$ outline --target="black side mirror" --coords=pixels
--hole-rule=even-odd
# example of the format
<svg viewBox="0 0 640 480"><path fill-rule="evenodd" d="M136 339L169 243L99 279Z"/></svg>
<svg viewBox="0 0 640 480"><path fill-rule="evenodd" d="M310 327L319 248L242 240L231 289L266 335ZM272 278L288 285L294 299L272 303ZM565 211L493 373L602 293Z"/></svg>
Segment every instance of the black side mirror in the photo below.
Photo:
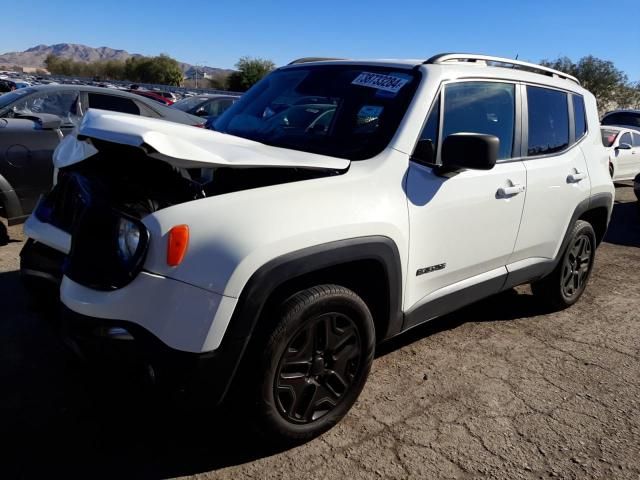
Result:
<svg viewBox="0 0 640 480"><path fill-rule="evenodd" d="M16 115L15 118L19 118L32 120L37 123L38 127L43 130L52 130L59 129L62 124L62 120L59 116L51 114L41 113L33 113L26 115Z"/></svg>
<svg viewBox="0 0 640 480"><path fill-rule="evenodd" d="M499 151L500 141L496 136L486 134L472 133L456 133L446 137L443 143L441 156L442 168L449 170L468 169L485 170L489 170L493 168L497 160Z"/></svg>
<svg viewBox="0 0 640 480"><path fill-rule="evenodd" d="M200 109L195 112L195 115L200 117L204 117L208 116L208 112L204 109Z"/></svg>
<svg viewBox="0 0 640 480"><path fill-rule="evenodd" d="M626 143L621 143L615 148L618 150L629 150L632 148L631 145L630 145Z"/></svg>

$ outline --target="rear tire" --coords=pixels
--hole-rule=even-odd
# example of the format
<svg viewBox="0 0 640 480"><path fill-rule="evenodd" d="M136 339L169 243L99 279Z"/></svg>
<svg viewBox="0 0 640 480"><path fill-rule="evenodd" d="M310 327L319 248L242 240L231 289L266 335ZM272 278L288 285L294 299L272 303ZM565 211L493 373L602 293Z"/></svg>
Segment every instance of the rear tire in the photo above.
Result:
<svg viewBox="0 0 640 480"><path fill-rule="evenodd" d="M532 283L531 287L534 294L555 310L561 310L576 303L586 288L593 267L596 245L596 236L592 227L587 221L579 220L575 224L570 236L570 240L558 264L552 273L539 281Z"/></svg>
<svg viewBox="0 0 640 480"><path fill-rule="evenodd" d="M254 366L255 376L254 405L255 425L270 438L286 444L308 441L330 429L342 419L356 401L365 383L372 364L375 347L375 333L373 319L367 306L359 296L349 289L336 285L321 285L299 292L282 304L278 311L279 323L269 336L262 352L257 355L259 362Z"/></svg>

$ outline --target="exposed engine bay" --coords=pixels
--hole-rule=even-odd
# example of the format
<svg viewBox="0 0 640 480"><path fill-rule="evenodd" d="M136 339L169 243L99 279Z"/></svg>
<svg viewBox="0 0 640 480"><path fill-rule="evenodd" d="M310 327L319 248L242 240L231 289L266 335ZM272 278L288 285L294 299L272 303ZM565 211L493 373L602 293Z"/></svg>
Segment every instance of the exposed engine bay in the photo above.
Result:
<svg viewBox="0 0 640 480"><path fill-rule="evenodd" d="M78 197L69 190L80 190L91 198L92 203L98 202L138 218L170 206L195 200L238 191L335 175L344 172L336 170L282 167L236 167L180 168L150 157L144 149L95 140L93 144L98 149L98 153L84 161L59 170L57 185L49 196L53 210L76 209L69 197ZM57 211L56 214L67 216L70 212ZM63 228L69 232L70 225L58 225Z"/></svg>

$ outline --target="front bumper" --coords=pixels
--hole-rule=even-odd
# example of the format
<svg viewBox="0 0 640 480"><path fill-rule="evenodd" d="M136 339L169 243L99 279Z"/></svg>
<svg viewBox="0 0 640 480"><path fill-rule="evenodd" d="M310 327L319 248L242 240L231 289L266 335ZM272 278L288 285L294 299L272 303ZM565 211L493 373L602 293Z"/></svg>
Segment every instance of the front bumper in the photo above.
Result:
<svg viewBox="0 0 640 480"><path fill-rule="evenodd" d="M169 347L148 331L136 324L127 321L98 319L79 314L63 306L61 312L61 332L65 343L77 354L85 360L107 365L111 371L120 369L128 375L138 373L154 383L170 389L186 391L193 395L200 396L210 405L221 403L229 387L244 345L242 340L228 341L215 351L200 354L176 350Z"/></svg>

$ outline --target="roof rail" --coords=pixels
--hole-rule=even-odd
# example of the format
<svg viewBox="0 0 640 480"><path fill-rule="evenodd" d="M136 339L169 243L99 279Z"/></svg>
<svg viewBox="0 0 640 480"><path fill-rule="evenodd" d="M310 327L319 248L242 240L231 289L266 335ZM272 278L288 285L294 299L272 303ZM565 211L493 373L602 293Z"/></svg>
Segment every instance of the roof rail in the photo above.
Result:
<svg viewBox="0 0 640 480"><path fill-rule="evenodd" d="M528 62L499 57L477 54L449 53L435 55L422 63L427 64L440 64L453 61L462 62L483 63L488 64L489 62L522 67L544 75L570 80L580 85L580 81L576 77L554 69Z"/></svg>
<svg viewBox="0 0 640 480"><path fill-rule="evenodd" d="M304 57L294 60L287 64L290 65L306 63L324 61L343 60L345 60L340 58L320 57Z"/></svg>

